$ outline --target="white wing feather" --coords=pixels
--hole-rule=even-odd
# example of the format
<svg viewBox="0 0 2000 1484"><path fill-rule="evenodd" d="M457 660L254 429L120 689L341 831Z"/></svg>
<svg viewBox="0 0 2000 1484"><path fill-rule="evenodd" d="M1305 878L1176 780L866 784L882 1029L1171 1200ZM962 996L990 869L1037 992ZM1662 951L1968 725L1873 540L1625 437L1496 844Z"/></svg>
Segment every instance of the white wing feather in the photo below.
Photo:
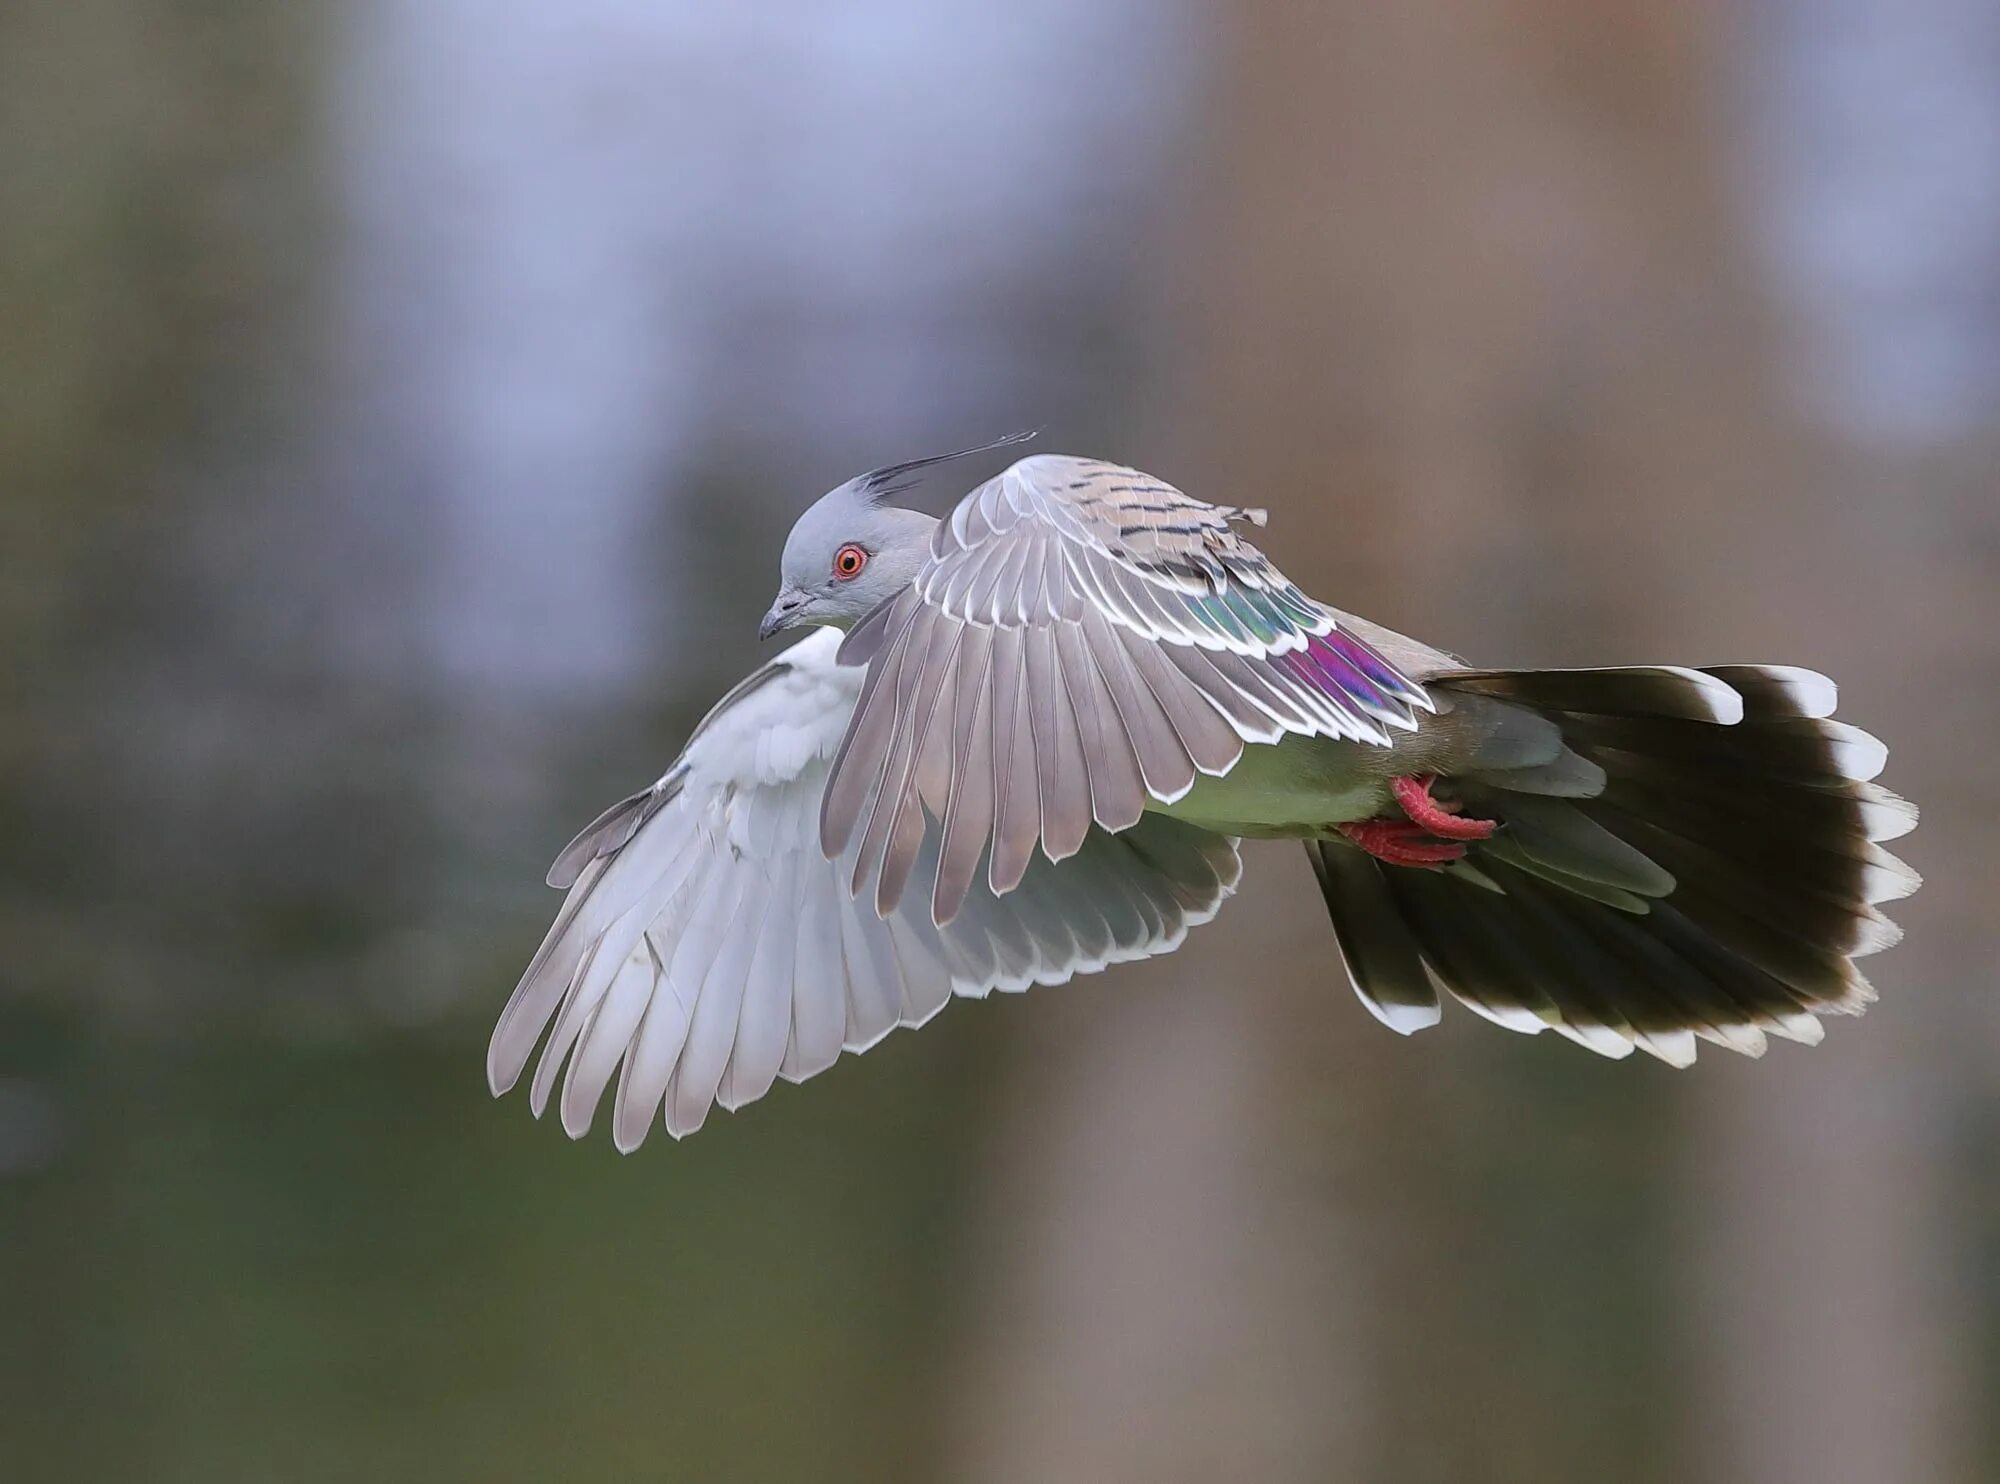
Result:
<svg viewBox="0 0 2000 1484"><path fill-rule="evenodd" d="M836 664L839 635L821 630L734 689L697 730L684 755L652 791L621 806L619 825L564 852L564 876L574 881L554 924L498 1021L488 1052L488 1079L496 1096L514 1086L541 1043L530 1103L539 1117L560 1079L562 1126L581 1138L616 1075L613 1141L628 1152L660 1121L677 1138L698 1129L715 1103L732 1110L763 1096L778 1076L799 1082L902 1025L923 1024L952 998L1050 983L1177 947L1189 927L1210 919L1234 888L1240 867L1232 841L1150 814L1127 838L1093 830L1079 854L1058 865L1039 857L1015 892L995 898L981 871L963 914L942 930L930 921L928 889L912 891L886 921L849 891L853 860L825 861L818 850L818 809L829 766L859 694L864 671ZM922 847L917 877L935 874L939 844L934 824Z"/></svg>

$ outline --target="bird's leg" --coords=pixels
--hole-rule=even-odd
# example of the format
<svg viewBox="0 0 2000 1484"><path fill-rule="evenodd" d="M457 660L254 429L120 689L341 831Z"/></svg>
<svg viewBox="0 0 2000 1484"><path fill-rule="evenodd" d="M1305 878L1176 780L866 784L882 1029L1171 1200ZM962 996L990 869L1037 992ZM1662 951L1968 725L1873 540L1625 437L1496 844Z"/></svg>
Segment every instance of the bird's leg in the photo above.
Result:
<svg viewBox="0 0 2000 1484"><path fill-rule="evenodd" d="M1374 818L1341 824L1338 831L1364 851L1387 864L1416 867L1443 866L1466 855L1466 842L1491 838L1497 827L1497 821L1466 818L1431 796L1435 775L1400 776L1391 780L1391 791L1407 818Z"/></svg>
<svg viewBox="0 0 2000 1484"><path fill-rule="evenodd" d="M1457 811L1459 806L1435 801L1430 792L1436 781L1436 775L1406 776L1393 777L1390 784L1394 797L1410 820L1429 834L1446 840L1469 841L1488 839L1497 829L1497 821L1461 817Z"/></svg>

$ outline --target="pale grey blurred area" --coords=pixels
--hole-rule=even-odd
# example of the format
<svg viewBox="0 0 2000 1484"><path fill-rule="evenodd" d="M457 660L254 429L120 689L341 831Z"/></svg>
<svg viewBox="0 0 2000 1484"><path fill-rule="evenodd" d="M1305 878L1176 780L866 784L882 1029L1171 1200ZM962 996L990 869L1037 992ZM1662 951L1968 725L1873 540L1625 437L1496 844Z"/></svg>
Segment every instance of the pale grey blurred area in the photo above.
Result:
<svg viewBox="0 0 2000 1484"><path fill-rule="evenodd" d="M2000 949L1992 919L2000 665L2000 7L1977 0L1760 0L1740 7L1154 0L359 2L35 0L0 11L0 943L0 1479L1563 1480L1952 1484L2000 1478ZM540 873L576 824L658 774L709 702L750 665L790 519L850 473L1022 428L1272 513L1266 548L1316 594L1494 664L1787 660L1837 676L1844 715L1890 742L1888 782L1923 806L1905 943L1870 966L1882 1003L1821 1045L1674 1072L1508 1035L1467 1015L1403 1041L1354 1004L1297 851L1252 847L1245 893L1172 959L945 1016L702 1132L622 1159L486 1097L482 1039L555 906ZM931 481L932 510L987 470Z"/></svg>

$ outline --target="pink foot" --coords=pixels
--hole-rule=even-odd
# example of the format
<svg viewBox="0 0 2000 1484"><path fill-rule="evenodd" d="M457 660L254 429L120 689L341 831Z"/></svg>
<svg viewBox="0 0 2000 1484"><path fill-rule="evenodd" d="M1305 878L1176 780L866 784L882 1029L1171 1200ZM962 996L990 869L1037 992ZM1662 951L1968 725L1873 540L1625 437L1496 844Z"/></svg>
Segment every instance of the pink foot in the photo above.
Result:
<svg viewBox="0 0 2000 1484"><path fill-rule="evenodd" d="M1461 817L1456 811L1457 806L1443 804L1431 797L1430 791L1436 781L1435 775L1397 777L1391 780L1391 788L1397 802L1411 821L1429 834L1448 840L1472 841L1490 838L1498 827L1496 821Z"/></svg>
<svg viewBox="0 0 2000 1484"><path fill-rule="evenodd" d="M1388 864L1411 867L1437 867L1459 859L1467 853L1466 842L1491 838L1497 827L1497 821L1466 818L1430 796L1435 775L1397 777L1391 780L1391 790L1407 818L1374 818L1338 825L1339 832L1368 854Z"/></svg>
<svg viewBox="0 0 2000 1484"><path fill-rule="evenodd" d="M1408 820L1369 819L1338 825L1339 832L1368 854L1388 864L1418 867L1443 865L1463 857L1468 848L1462 843L1438 839Z"/></svg>

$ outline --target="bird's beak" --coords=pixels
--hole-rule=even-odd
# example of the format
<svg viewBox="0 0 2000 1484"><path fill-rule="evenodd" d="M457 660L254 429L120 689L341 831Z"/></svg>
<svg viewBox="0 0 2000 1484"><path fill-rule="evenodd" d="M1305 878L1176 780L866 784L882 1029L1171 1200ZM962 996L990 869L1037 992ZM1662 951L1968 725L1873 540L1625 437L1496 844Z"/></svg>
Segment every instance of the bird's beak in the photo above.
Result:
<svg viewBox="0 0 2000 1484"><path fill-rule="evenodd" d="M793 619L810 602L809 595L796 589L781 590L772 606L763 618L759 627L759 640L768 640L775 635L793 626Z"/></svg>

